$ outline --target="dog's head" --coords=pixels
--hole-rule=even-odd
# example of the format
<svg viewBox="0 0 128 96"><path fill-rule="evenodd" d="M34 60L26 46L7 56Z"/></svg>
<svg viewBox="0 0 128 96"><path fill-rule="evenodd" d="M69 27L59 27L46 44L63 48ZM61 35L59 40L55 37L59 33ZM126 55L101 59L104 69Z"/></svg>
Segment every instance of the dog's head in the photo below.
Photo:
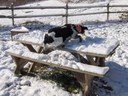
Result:
<svg viewBox="0 0 128 96"><path fill-rule="evenodd" d="M45 34L44 37L44 42L43 40L44 46L44 47L48 48L60 46L58 45L62 44L63 40L62 37L59 37L57 38L53 36L50 35L52 34Z"/></svg>
<svg viewBox="0 0 128 96"><path fill-rule="evenodd" d="M79 35L80 34L84 34L85 30L88 30L88 28L84 26L78 24L74 26L76 27L75 28Z"/></svg>

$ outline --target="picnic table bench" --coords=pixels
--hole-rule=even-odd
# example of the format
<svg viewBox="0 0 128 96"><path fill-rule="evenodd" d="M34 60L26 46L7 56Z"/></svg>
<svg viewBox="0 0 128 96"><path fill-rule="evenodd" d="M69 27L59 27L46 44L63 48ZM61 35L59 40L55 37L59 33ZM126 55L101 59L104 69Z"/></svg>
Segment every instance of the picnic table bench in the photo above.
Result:
<svg viewBox="0 0 128 96"><path fill-rule="evenodd" d="M68 43L66 45L64 48L58 48L47 50L44 51L42 42L38 41L38 43L34 42L30 40L25 40L25 39L21 37L20 39L19 37L14 39L17 41L21 43L26 46L29 50L29 52L23 51L23 49L21 53L21 50L14 52L16 51L10 50L6 52L11 55L17 67L16 66L15 74L21 74L21 71L27 62L31 61L33 63L31 67L28 71L29 72L33 70L35 65L37 66L40 65L46 65L62 69L70 71L75 75L78 81L81 85L83 89L83 96L88 96L89 92L90 92L91 86L93 79L95 76L102 77L109 71L109 67L106 67L105 64L105 58L112 55L115 51L115 49L119 46L119 42L115 40L110 42L108 39L98 38L88 38L81 43L80 44L76 43L78 41L72 40ZM52 51L56 51L54 50L58 50L70 52L73 55L79 60L77 62L68 60L65 62L69 64L65 64L64 62L59 62L59 63L55 61L56 62L51 61L51 59L46 60L48 59L46 58L51 58L48 54ZM38 50L34 50L36 49L32 46L35 45L39 46ZM60 59L62 58L58 58L58 60ZM106 44L109 43L109 45ZM100 45L102 46L99 46ZM28 55L29 54L31 55Z"/></svg>

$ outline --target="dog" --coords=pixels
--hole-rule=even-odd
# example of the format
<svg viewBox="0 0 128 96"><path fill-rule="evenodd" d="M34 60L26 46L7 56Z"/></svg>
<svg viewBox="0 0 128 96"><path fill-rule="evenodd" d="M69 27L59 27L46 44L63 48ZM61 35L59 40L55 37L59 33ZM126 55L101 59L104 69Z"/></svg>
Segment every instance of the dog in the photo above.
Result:
<svg viewBox="0 0 128 96"><path fill-rule="evenodd" d="M79 42L83 41L82 40L82 37L78 34L84 35L85 30L88 30L88 28L84 26L77 24L64 24L66 25L56 27L54 28L49 29L48 31L49 32L45 34L44 39L44 43L43 41L44 45L48 45L46 44L53 46L58 47L56 46L63 45L69 41L70 39L75 38L73 39L78 38L79 38Z"/></svg>

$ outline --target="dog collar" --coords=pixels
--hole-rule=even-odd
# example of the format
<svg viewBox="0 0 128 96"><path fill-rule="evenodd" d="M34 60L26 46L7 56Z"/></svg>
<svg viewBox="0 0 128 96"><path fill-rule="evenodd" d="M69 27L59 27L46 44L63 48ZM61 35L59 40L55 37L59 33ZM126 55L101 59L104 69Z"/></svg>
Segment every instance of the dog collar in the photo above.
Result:
<svg viewBox="0 0 128 96"><path fill-rule="evenodd" d="M80 32L81 34L81 27L78 23L76 26L75 24L76 30L79 34Z"/></svg>

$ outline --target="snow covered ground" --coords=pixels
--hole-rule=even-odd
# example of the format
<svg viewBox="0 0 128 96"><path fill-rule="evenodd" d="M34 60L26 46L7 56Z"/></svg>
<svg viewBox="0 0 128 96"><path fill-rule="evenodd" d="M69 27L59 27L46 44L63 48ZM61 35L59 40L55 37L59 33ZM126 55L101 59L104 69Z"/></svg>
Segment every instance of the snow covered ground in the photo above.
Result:
<svg viewBox="0 0 128 96"><path fill-rule="evenodd" d="M98 36L96 37L109 38L114 38L120 41L120 45L112 56L107 58L106 62L106 66L110 66L110 70L106 77L94 81L96 95L97 94L100 96L128 96L128 83L127 85L128 79L128 22L120 22L115 20L115 21L100 23L83 23L86 21L82 18L86 18L84 17L74 17L70 19L71 24L72 23L82 23L89 28L89 31L85 33L87 34L85 35L92 37ZM54 82L49 81L37 78L30 77L26 76L21 77L17 77L12 73L14 73L15 65L10 56L6 54L6 50L15 45L15 46L19 46L19 44L15 42L10 41L10 30L13 28L10 26L4 26L0 28L0 96L81 96L81 93L76 94L72 94L60 87ZM34 26L27 26L31 33L32 32L39 33L43 31L45 31L45 32L50 28L56 26L54 25L59 25L63 23L62 18L56 19L52 17L51 19L50 17L46 19L39 18L39 20L43 21L42 25L38 24ZM64 4L57 1L51 0L47 1L42 1L44 2L33 4L40 6L41 4L52 5L64 5ZM116 4L120 4L120 3L124 4L128 2L127 0L120 0L123 2L119 2L119 0L115 0L110 3ZM1 25L11 25L11 24L9 20L2 19L1 21ZM102 19L106 20L106 16L100 15L102 16L100 16L91 17L88 21L92 19L95 20L98 18L102 18ZM32 19L28 19L16 20L17 24L20 22L27 20L31 21L34 20L38 20L36 19ZM74 10L71 12L84 12L84 10ZM1 15L6 13L4 11L0 11ZM30 5L24 5L27 6L32 6L32 4ZM92 10L93 9L89 9L85 11ZM102 3L106 4L106 1ZM115 17L113 15L112 18L114 18ZM105 9L101 9L99 10L103 10ZM30 14L28 13L26 12L26 14ZM117 19L116 15L115 19ZM47 10L44 11L47 12ZM21 14L20 11L19 14ZM19 13L14 13L17 14Z"/></svg>

